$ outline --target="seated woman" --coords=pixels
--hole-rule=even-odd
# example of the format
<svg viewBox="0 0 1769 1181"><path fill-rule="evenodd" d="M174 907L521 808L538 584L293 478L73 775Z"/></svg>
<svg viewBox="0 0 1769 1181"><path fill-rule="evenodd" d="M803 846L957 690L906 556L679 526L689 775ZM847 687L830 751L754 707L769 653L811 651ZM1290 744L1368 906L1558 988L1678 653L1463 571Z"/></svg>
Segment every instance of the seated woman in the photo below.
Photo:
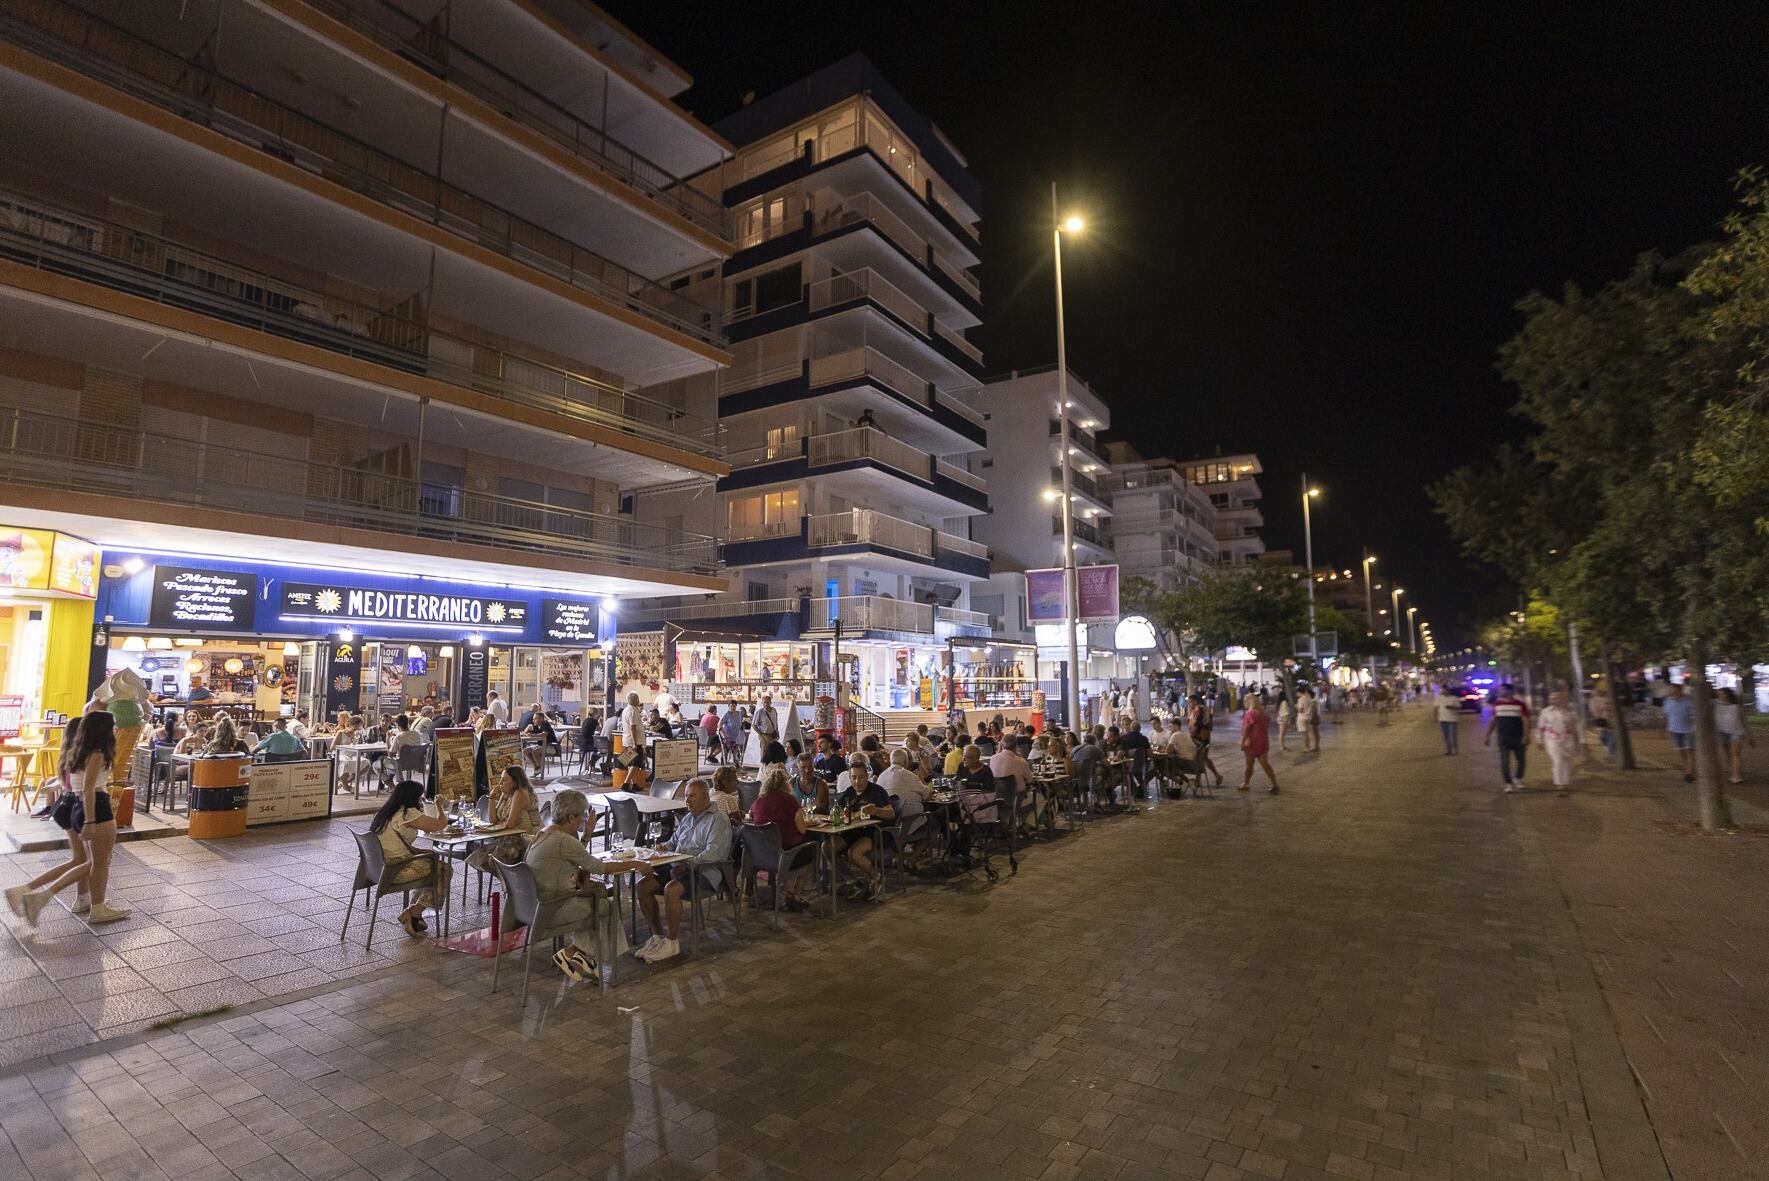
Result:
<svg viewBox="0 0 1769 1181"><path fill-rule="evenodd" d="M388 866L396 869L392 885L435 881L436 890L426 887L415 894L412 903L396 917L414 939L428 929L421 915L426 907L438 908L438 900L448 888L452 875L452 864L432 853L419 851L414 844L419 833L441 831L448 824L443 818L427 814L423 809L424 784L415 780L401 780L393 789L370 823L369 831L378 837Z"/></svg>
<svg viewBox="0 0 1769 1181"><path fill-rule="evenodd" d="M561 790L553 801L552 823L534 837L523 859L535 875L538 897L543 903L559 902L556 913L561 925L573 926L570 944L554 955L554 963L572 980L596 982L599 970L590 951L594 946L596 902L606 891L590 877L607 869L591 856L579 836L589 810L587 798L579 790Z"/></svg>
<svg viewBox="0 0 1769 1181"><path fill-rule="evenodd" d="M725 812L730 823L735 826L742 822L740 798L738 792L738 774L736 768L729 766L721 766L714 774L712 781L712 797L714 805Z"/></svg>
<svg viewBox="0 0 1769 1181"><path fill-rule="evenodd" d="M202 754L206 756L241 754L250 754L250 748L238 735L234 721L230 715L224 713L219 715L209 739L202 749Z"/></svg>
<svg viewBox="0 0 1769 1181"><path fill-rule="evenodd" d="M806 840L807 821L803 805L795 796L785 767L771 766L762 771L760 793L750 810L749 822L758 825L773 824L779 833L782 852L795 848ZM796 912L807 908L801 895L803 881L808 875L801 872L785 883L786 895L783 906ZM810 776L809 759L805 757L805 775ZM766 871L758 871L758 881L766 875Z"/></svg>
<svg viewBox="0 0 1769 1181"><path fill-rule="evenodd" d="M338 791L343 792L354 792L357 781L371 772L371 763L357 752L343 752L337 754L338 776ZM368 741L361 728L357 716L347 711L340 711L333 747L334 752L345 746L357 745Z"/></svg>
<svg viewBox="0 0 1769 1181"><path fill-rule="evenodd" d="M522 754L532 769L532 774L538 777L544 773L545 761L548 751L558 747L558 735L543 706L537 704L530 713L529 720L521 734L526 738L540 740L524 746Z"/></svg>
<svg viewBox="0 0 1769 1181"><path fill-rule="evenodd" d="M489 873L489 859L493 857L507 863L523 861L532 837L542 829L539 807L528 777L519 767L507 767L490 793L488 804L488 820L494 828L510 827L518 831L502 837L491 845L481 845L466 858L468 866Z"/></svg>

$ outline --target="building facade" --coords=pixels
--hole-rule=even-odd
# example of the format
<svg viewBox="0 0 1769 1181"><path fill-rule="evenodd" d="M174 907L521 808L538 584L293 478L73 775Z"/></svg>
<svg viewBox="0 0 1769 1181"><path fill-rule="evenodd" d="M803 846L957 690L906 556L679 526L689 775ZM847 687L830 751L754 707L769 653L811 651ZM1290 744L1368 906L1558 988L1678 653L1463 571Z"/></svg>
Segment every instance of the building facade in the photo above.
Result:
<svg viewBox="0 0 1769 1181"><path fill-rule="evenodd" d="M1265 548L1260 532L1264 522L1259 505L1261 493L1257 477L1264 471L1256 454L1245 453L1181 461L1180 468L1186 479L1204 489L1216 512L1215 532L1219 565L1241 566L1256 562Z"/></svg>
<svg viewBox="0 0 1769 1181"><path fill-rule="evenodd" d="M680 596L631 613L622 626L750 629L811 643L830 642L841 625L841 657L859 706L874 711L932 708L951 638L987 634L987 620L969 608L970 587L990 575L990 550L972 530L993 508L984 472L970 462L993 443L975 406L982 354L965 336L983 314L976 267L981 198L962 156L865 58L855 54L742 109L715 126L735 147L723 194L735 236L735 253L722 266L722 298L734 363L723 379L717 406L731 469L708 496L700 489L665 490L641 502L642 519L675 518L721 537L732 588L715 598Z"/></svg>
<svg viewBox="0 0 1769 1181"><path fill-rule="evenodd" d="M1203 571L1218 564L1215 506L1206 492L1185 477L1179 465L1171 459L1143 459L1129 443L1113 442L1106 446L1112 469L1099 482L1111 498L1114 547L1122 576L1146 578L1165 590L1196 581Z"/></svg>
<svg viewBox="0 0 1769 1181"><path fill-rule="evenodd" d="M433 698L463 709L491 687L573 708L600 675L603 603L622 597L721 589L715 540L678 519L641 520L630 507L656 487L710 489L729 472L715 405L718 372L729 365L717 272L733 250L717 185L731 145L673 103L690 79L593 6L571 0L436 6L401 0L0 1L0 156L0 415L0 547L24 555L55 534L97 550L91 595L37 591L51 638L97 654L86 673L135 667L166 699L364 709ZM6 684L34 710L78 710L88 677L53 676L53 656L40 669L7 667Z"/></svg>

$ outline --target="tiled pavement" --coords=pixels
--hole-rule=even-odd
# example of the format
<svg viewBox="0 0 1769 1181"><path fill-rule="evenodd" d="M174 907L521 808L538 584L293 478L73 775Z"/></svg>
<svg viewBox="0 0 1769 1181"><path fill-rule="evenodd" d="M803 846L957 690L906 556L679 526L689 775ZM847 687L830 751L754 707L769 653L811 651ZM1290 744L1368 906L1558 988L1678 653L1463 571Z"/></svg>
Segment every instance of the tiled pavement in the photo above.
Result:
<svg viewBox="0 0 1769 1181"><path fill-rule="evenodd" d="M409 963L281 1005L179 1028L0 1080L0 1177L261 1179L570 1177L993 1178L1288 1178L1624 1179L1666 1176L1623 1054L1533 827L1510 799L1471 787L1475 763L1431 758L1427 723L1418 715L1382 731L1361 722L1330 738L1321 760L1282 759L1283 796L1222 794L1109 821L1031 852L1010 882L921 888L908 898L846 912L840 925L808 918L603 994L564 988L547 972L524 1013L511 993L488 997L485 963L386 944ZM302 875L303 902L330 924L318 839L287 849L289 837L205 854L212 900L277 868Z"/></svg>

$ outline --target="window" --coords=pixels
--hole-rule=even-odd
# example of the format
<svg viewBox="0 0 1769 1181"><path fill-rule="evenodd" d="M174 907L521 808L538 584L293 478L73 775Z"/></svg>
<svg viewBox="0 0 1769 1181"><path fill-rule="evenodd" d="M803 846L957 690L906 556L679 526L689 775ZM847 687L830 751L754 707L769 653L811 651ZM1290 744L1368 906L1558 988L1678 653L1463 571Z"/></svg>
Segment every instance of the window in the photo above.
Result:
<svg viewBox="0 0 1769 1181"><path fill-rule="evenodd" d="M797 529L799 518L799 493L796 488L733 499L727 503L728 537L732 540L745 540L788 535Z"/></svg>
<svg viewBox="0 0 1769 1181"><path fill-rule="evenodd" d="M461 489L465 481L465 468L426 460L421 465L421 491L420 495L421 513L432 516L455 517L461 514Z"/></svg>
<svg viewBox="0 0 1769 1181"><path fill-rule="evenodd" d="M737 317L759 314L798 302L802 297L801 266L796 261L783 267L735 282L732 287L733 293L731 315Z"/></svg>
<svg viewBox="0 0 1769 1181"><path fill-rule="evenodd" d="M799 424L791 424L767 431L766 458L770 460L799 455L802 451L801 439L802 433Z"/></svg>

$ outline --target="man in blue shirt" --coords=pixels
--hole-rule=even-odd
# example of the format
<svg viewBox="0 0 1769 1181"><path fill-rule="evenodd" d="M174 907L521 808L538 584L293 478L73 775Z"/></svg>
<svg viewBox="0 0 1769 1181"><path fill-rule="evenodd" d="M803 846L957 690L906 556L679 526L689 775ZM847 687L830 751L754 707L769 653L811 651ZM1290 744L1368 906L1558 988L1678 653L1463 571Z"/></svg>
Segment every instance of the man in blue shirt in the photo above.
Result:
<svg viewBox="0 0 1769 1181"><path fill-rule="evenodd" d="M306 744L299 738L288 730L288 721L284 718L278 718L274 724L274 730L254 748L254 754L259 754L284 757L306 754Z"/></svg>
<svg viewBox="0 0 1769 1181"><path fill-rule="evenodd" d="M705 779L695 778L688 783L687 808L665 846L670 851L688 855L692 860L668 865L638 879L638 900L653 933L649 941L635 953L642 960L655 963L672 958L680 953L678 936L683 899L698 874L698 889L716 891L724 884L724 870L716 867L730 859L732 835L729 820L723 810L712 806L710 788ZM661 892L664 898L661 918L657 896Z"/></svg>
<svg viewBox="0 0 1769 1181"><path fill-rule="evenodd" d="M1686 694L1685 685L1673 684L1663 702L1663 710L1667 728L1683 767L1685 783L1694 783L1694 735L1693 702Z"/></svg>

